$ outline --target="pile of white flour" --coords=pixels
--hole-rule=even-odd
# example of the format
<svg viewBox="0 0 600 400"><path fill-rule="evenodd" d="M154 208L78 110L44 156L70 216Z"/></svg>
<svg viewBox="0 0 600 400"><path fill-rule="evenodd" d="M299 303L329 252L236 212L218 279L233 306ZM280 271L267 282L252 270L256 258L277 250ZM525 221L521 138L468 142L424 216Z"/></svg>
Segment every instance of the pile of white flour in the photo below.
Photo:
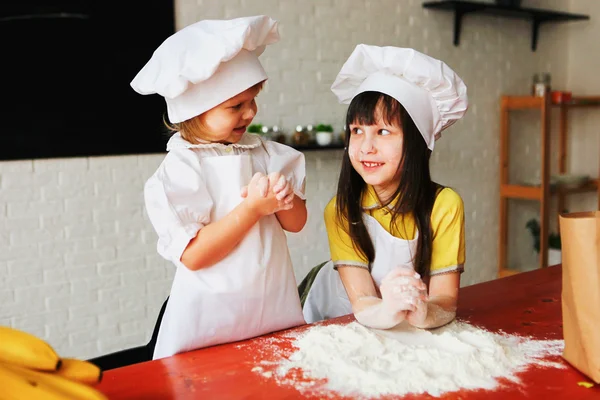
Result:
<svg viewBox="0 0 600 400"><path fill-rule="evenodd" d="M557 368L565 368L562 362L544 360L545 357L562 355L564 340L532 340L521 336L492 333L462 322L455 321L445 327L430 331L417 329L405 324L387 331L369 329L355 322L345 325L318 325L311 328L295 339L292 344L296 349L292 354L279 361L277 367L269 372L267 368L257 367L252 370L266 377L276 379L283 384L293 384L300 390L334 391L346 395L373 397L384 395L402 395L410 393L428 393L434 396L462 389L494 389L501 377L518 383L517 374L532 364ZM320 385L310 385L307 380L315 382L327 382ZM305 379L293 379L292 375L301 376Z"/></svg>

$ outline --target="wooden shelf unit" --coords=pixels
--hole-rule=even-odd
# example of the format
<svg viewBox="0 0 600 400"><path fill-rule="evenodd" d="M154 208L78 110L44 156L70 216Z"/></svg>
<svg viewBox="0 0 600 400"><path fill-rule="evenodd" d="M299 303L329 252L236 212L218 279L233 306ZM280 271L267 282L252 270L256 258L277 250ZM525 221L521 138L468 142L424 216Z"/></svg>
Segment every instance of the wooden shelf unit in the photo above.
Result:
<svg viewBox="0 0 600 400"><path fill-rule="evenodd" d="M596 192L598 196L598 209L600 209L600 169L598 179L592 179L584 184L575 187L555 186L550 185L550 143L551 139L550 118L552 109L559 109L560 116L559 120L558 161L558 172L562 174L567 172L568 122L568 113L571 108L600 107L600 96L574 97L571 101L552 105L549 94L544 97L522 96L502 96L500 104L500 177L499 236L498 277L509 276L520 272L507 268L508 222L508 199L520 199L540 201L540 241L539 268L548 267L549 208L551 196L556 195L558 199L558 209L560 213L564 208L566 196L573 193ZM512 110L536 109L540 111L541 119L541 184L537 186L529 186L509 183L509 118Z"/></svg>

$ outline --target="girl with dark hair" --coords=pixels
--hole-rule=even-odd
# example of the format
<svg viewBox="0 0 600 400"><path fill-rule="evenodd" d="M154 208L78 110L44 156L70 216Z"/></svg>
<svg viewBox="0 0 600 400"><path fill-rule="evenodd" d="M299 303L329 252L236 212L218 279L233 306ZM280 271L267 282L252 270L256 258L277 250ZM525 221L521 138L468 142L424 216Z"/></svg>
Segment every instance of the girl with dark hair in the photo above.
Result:
<svg viewBox="0 0 600 400"><path fill-rule="evenodd" d="M325 219L332 258L306 278L311 284L300 285L305 289L303 312L307 323L353 313L358 322L373 328L389 329L404 321L421 328L431 328L443 325L454 320L461 274L465 261L464 212L461 197L453 190L431 181L429 162L435 141L443 130L462 117L467 109L466 85L445 63L411 49L358 45L342 69L332 87L340 102L350 104L346 116L346 146L336 195L325 208Z"/></svg>

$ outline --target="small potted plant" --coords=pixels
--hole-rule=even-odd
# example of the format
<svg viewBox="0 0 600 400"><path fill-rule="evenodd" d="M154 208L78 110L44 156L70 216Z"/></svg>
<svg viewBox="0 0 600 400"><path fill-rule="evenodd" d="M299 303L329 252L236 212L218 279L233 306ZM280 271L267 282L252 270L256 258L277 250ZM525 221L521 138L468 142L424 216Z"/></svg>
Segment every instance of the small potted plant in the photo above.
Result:
<svg viewBox="0 0 600 400"><path fill-rule="evenodd" d="M247 132L249 133L262 134L262 130L263 126L262 124L252 124L247 127Z"/></svg>
<svg viewBox="0 0 600 400"><path fill-rule="evenodd" d="M323 146L327 146L331 144L333 140L333 133L334 131L332 126L327 124L318 124L315 128L316 133L315 138L318 145Z"/></svg>
<svg viewBox="0 0 600 400"><path fill-rule="evenodd" d="M555 265L561 263L561 241L559 233L549 233L548 238L548 265ZM533 245L535 252L539 254L540 250L540 225L538 221L534 218L527 221L526 227L530 232L534 240L534 244Z"/></svg>

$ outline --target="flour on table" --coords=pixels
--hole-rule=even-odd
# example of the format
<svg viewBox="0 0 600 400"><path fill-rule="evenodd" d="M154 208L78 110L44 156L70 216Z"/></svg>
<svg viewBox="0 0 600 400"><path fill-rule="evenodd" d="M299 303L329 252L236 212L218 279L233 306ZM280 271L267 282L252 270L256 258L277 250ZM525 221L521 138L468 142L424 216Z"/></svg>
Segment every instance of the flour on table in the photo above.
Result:
<svg viewBox="0 0 600 400"><path fill-rule="evenodd" d="M268 378L272 378L283 384L292 384L299 390L321 390L323 395L330 391L352 396L373 397L384 395L402 395L410 393L428 393L434 396L463 389L493 389L499 385L498 378L519 382L517 374L532 365L555 368L565 368L563 363L544 359L550 356L561 356L564 346L564 340L534 340L521 336L490 332L463 322L455 321L446 326L435 330L421 330L404 323L391 330L371 330L355 322L345 325L316 325L297 337L293 338L292 344L295 349L284 355L276 362L266 361L252 370Z"/></svg>

